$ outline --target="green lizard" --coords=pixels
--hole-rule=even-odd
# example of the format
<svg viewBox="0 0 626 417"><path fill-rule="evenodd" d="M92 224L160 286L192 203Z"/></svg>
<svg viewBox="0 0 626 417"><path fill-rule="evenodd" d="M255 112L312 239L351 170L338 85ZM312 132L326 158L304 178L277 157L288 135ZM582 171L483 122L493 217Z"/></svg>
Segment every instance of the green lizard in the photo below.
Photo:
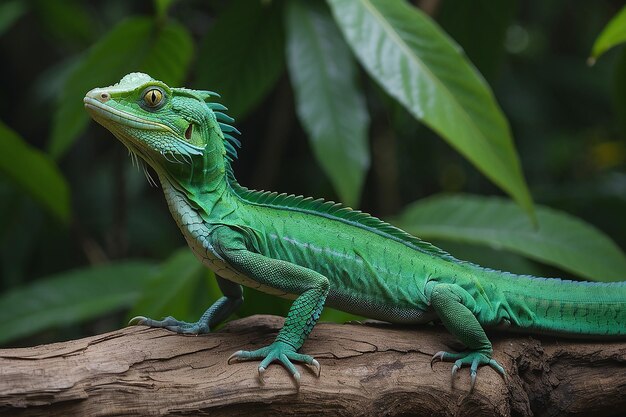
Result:
<svg viewBox="0 0 626 417"><path fill-rule="evenodd" d="M325 304L347 312L395 323L425 323L438 320L469 349L459 353L437 352L431 361L453 361L452 374L464 366L470 366L471 388L475 384L477 367L488 365L504 376L505 370L492 356L492 346L483 328L508 328L528 332L594 337L626 337L626 283L587 283L523 276L487 269L455 258L434 246L367 214L330 202L297 196L250 190L238 184L230 167L240 143L223 106L213 101L216 93L171 87L142 73L131 73L113 86L90 90L84 99L85 106L95 120L113 133L129 150L150 165L158 175L170 210L192 251L204 264L215 272L223 295L193 324L168 317L160 321L137 316L130 323L164 328L180 333L200 334L208 332L234 312L243 302L242 285L294 300L283 327L272 344L257 350L236 352L228 359L259 360L259 377L274 360L283 363L299 385L300 374L291 361L303 362L316 368L319 377L320 364L312 357L298 352L316 323Z"/></svg>

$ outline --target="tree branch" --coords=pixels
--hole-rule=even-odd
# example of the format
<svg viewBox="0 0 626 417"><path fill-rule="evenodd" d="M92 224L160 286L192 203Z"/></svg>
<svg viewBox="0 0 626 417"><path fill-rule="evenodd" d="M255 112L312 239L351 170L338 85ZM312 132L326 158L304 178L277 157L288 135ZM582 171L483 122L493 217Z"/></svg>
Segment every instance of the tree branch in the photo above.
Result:
<svg viewBox="0 0 626 417"><path fill-rule="evenodd" d="M56 416L81 415L272 415L306 415L323 413L346 416L359 415L463 415L470 416L509 415L520 416L585 415L593 411L594 417L620 415L626 407L626 345L622 342L587 342L496 333L491 335L496 357L507 369L508 383L488 367L480 368L475 390L470 395L468 370L461 370L451 386L451 363L437 363L430 369L430 357L438 350L459 349L458 342L440 326L401 327L384 324L318 324L301 351L315 356L323 366L320 378L298 365L303 376L299 392L285 370L279 365L269 366L262 385L257 378L258 362L226 363L228 356L238 349L254 349L272 342L284 319L271 316L254 316L232 322L216 333L199 337L177 335L165 330L134 327L84 339L35 347L0 350L0 414L15 416L43 415Z"/></svg>

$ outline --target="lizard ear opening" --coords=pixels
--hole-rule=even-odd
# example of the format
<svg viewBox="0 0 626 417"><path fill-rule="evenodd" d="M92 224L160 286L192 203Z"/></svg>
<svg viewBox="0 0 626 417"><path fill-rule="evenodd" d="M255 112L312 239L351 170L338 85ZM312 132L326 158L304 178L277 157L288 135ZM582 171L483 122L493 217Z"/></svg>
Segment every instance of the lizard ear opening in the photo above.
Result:
<svg viewBox="0 0 626 417"><path fill-rule="evenodd" d="M195 146L200 146L198 147L204 146L204 141L202 136L202 132L194 122L190 122L184 134L185 140L189 143Z"/></svg>

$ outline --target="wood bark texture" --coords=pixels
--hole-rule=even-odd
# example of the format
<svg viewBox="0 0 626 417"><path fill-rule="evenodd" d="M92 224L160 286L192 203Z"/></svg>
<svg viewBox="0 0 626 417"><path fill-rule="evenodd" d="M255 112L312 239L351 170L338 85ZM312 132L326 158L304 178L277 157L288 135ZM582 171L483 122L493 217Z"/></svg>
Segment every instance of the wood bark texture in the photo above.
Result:
<svg viewBox="0 0 626 417"><path fill-rule="evenodd" d="M228 323L221 331L201 336L182 336L163 330L137 326L83 339L34 347L0 350L0 415L21 416L209 415L216 416L282 415L393 416L425 415L430 416L552 416L569 415L626 416L626 343L581 341L500 333L491 333L496 358L508 372L508 382L488 367L480 368L474 392L469 393L469 371L464 368L451 380L451 363L437 363L430 367L430 358L436 351L462 348L442 326L401 327L384 324L318 324L301 351L316 357L323 366L320 377L303 365L297 365L303 377L299 391L284 368L276 364L269 367L262 384L257 377L258 361L227 364L228 355L239 349L255 349L272 342L283 323L282 317L255 316Z"/></svg>

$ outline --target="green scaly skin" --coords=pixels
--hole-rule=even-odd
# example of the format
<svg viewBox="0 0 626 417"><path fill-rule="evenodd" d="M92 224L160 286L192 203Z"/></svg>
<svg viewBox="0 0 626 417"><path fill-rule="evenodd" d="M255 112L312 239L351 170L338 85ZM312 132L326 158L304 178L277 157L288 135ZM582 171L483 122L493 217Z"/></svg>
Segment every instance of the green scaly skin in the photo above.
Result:
<svg viewBox="0 0 626 417"><path fill-rule="evenodd" d="M243 301L241 285L295 300L274 343L255 351L237 351L230 358L243 360L260 359L259 375L274 361L282 363L299 383L300 375L291 361L303 362L319 369L319 363L310 356L297 353L316 323L325 304L347 312L396 323L425 323L439 319L469 350L459 353L438 352L432 359L454 362L452 374L465 365L469 365L473 389L478 366L489 365L504 376L504 369L492 356L492 346L483 328L506 328L533 333L546 333L585 337L626 337L626 283L586 283L522 276L487 269L458 260L441 250L371 216L333 203L288 195L248 190L237 183L231 168L239 141L232 135L238 133L230 124L233 120L223 113L225 108L212 100L216 93L170 87L141 73L126 75L117 85L90 90L84 100L85 106L95 120L113 133L133 153L150 165L158 175L170 210L194 254L219 276L218 281L223 294L195 323L183 322L170 317L160 321L138 316L131 323L165 328L180 333L206 333L236 310Z"/></svg>

